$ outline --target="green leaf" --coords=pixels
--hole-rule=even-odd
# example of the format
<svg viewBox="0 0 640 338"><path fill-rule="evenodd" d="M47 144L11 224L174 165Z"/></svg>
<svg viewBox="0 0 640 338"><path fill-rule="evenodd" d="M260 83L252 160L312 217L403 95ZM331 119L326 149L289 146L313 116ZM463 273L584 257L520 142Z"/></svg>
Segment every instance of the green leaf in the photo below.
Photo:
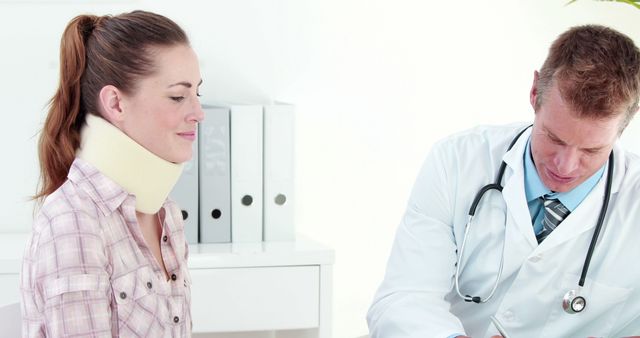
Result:
<svg viewBox="0 0 640 338"><path fill-rule="evenodd" d="M618 2L625 3L640 9L640 0L595 0L598 1L603 1L614 2L612 1ZM577 1L578 0L571 0L565 4L565 6L569 5Z"/></svg>
<svg viewBox="0 0 640 338"><path fill-rule="evenodd" d="M640 4L637 3L640 2L640 1L624 0L615 0L618 2L626 3L635 7L639 9L640 9Z"/></svg>

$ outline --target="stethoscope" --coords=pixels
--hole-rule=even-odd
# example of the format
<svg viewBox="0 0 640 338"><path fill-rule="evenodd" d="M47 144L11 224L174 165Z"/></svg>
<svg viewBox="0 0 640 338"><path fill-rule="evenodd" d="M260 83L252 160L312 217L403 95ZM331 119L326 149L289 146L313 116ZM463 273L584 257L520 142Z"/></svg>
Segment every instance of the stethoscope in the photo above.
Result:
<svg viewBox="0 0 640 338"><path fill-rule="evenodd" d="M585 282L586 276L598 237L602 227L608 206L611 192L611 188L614 164L614 156L612 151L609 156L609 163L605 188L605 194L595 230L589 247L583 267L577 290L571 290L566 293L563 298L562 305L564 311L570 314L581 313L586 307L586 298L580 294ZM484 303L490 300L493 296L496 290L503 271L505 240L502 246L502 254L497 276L493 287L487 297L483 298L477 296L463 295L460 290L459 285L460 268L468 233L477 208L484 194L491 190L496 190L502 193L503 187L501 184L506 167L506 163L502 161L495 183L487 184L479 190L474 199L468 213L469 217L465 228L463 240L457 260L455 275L454 275L456 291L459 296L467 302ZM507 152L511 149L520 137L531 125L517 134L508 147Z"/></svg>

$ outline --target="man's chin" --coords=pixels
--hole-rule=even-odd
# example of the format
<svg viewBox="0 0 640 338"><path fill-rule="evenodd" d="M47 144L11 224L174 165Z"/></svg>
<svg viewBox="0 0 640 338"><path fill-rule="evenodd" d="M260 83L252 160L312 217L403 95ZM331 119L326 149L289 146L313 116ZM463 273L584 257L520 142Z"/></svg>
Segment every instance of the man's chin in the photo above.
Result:
<svg viewBox="0 0 640 338"><path fill-rule="evenodd" d="M555 182L545 183L546 186L551 190L555 192L565 193L570 191L574 189L574 188L580 184L576 182L578 180L576 179L568 183L562 182Z"/></svg>

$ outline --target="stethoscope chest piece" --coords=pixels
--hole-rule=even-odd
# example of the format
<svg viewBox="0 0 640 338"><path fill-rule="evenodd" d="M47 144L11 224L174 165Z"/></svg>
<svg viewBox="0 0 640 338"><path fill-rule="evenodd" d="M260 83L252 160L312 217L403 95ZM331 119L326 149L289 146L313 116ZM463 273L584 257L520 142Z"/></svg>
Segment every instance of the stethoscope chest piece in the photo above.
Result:
<svg viewBox="0 0 640 338"><path fill-rule="evenodd" d="M570 290L564 295L562 305L564 311L570 314L574 314L582 312L586 306L586 299L583 297L576 294L578 293L574 290Z"/></svg>

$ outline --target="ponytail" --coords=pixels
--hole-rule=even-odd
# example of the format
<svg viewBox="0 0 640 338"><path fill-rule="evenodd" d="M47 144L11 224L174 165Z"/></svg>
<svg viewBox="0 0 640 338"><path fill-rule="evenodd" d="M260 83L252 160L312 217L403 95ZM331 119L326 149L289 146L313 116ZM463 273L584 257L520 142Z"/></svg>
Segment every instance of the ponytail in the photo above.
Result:
<svg viewBox="0 0 640 338"><path fill-rule="evenodd" d="M58 88L55 94L49 102L48 114L41 132L38 144L41 178L39 189L34 199L41 200L61 186L65 180L71 165L75 157L75 153L80 144L80 130L85 120L86 113L81 105L81 81L86 65L85 43L99 17L87 15L82 15L73 19L67 26L61 39L60 56L60 78Z"/></svg>

